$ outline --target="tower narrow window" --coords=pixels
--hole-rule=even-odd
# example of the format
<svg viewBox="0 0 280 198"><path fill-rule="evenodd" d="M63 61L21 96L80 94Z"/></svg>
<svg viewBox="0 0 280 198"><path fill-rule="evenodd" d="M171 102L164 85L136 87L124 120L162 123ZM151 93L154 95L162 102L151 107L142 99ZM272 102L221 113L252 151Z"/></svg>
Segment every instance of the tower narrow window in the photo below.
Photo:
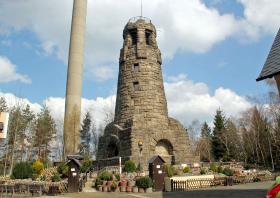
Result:
<svg viewBox="0 0 280 198"><path fill-rule="evenodd" d="M151 36L152 32L148 30L145 30L145 35L146 43L147 45L151 45Z"/></svg>
<svg viewBox="0 0 280 198"><path fill-rule="evenodd" d="M135 72L139 72L139 64L137 63L133 65L133 71Z"/></svg>
<svg viewBox="0 0 280 198"><path fill-rule="evenodd" d="M134 91L139 91L140 89L140 87L139 82L135 81L137 82L133 82Z"/></svg>
<svg viewBox="0 0 280 198"><path fill-rule="evenodd" d="M128 32L130 33L132 40L132 45L136 45L137 43L137 29L133 29Z"/></svg>

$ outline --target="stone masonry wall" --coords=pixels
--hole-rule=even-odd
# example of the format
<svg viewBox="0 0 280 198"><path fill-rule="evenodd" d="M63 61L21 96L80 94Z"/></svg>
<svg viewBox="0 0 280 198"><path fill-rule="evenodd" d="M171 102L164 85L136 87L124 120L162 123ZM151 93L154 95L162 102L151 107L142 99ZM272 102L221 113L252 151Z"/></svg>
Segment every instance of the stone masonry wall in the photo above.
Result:
<svg viewBox="0 0 280 198"><path fill-rule="evenodd" d="M147 163L150 158L157 154L156 152L157 144L165 145L170 155L162 156L168 163L179 163L192 162L194 158L190 151L190 146L188 137L186 132L182 125L174 119L168 117L167 105L164 88L161 66L162 63L161 54L156 42L156 30L153 24L142 19L140 19L135 22L129 22L126 26L123 33L124 43L123 47L120 51L118 85L115 114L114 122L107 126L103 136L100 140L97 159L103 159L108 158L108 151L114 143L118 151L118 156L128 157L138 164L140 159L143 166L147 169ZM143 149L141 155L138 145L139 141L143 142Z"/></svg>

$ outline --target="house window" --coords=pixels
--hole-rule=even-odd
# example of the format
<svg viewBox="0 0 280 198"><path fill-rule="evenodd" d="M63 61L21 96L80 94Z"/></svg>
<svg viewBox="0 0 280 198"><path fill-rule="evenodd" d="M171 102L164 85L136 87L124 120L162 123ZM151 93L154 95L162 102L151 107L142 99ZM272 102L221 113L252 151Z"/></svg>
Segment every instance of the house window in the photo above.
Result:
<svg viewBox="0 0 280 198"><path fill-rule="evenodd" d="M139 64L137 63L133 65L133 71L135 72L139 72Z"/></svg>
<svg viewBox="0 0 280 198"><path fill-rule="evenodd" d="M133 82L134 91L139 91L140 89L140 87L139 82Z"/></svg>

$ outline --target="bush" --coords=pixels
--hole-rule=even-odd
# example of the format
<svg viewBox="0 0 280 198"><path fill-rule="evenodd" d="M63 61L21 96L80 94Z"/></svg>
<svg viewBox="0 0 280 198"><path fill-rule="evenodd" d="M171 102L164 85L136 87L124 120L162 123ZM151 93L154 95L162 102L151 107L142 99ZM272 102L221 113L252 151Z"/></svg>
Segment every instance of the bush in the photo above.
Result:
<svg viewBox="0 0 280 198"><path fill-rule="evenodd" d="M137 179L136 180L136 186L140 188L149 188L153 186L153 183L151 178L147 176L143 177L141 177Z"/></svg>
<svg viewBox="0 0 280 198"><path fill-rule="evenodd" d="M223 174L227 176L233 176L233 172L234 173L232 169L231 171L231 169L226 167L223 171Z"/></svg>
<svg viewBox="0 0 280 198"><path fill-rule="evenodd" d="M190 168L187 166L185 166L183 170L183 173L189 173L190 172Z"/></svg>
<svg viewBox="0 0 280 198"><path fill-rule="evenodd" d="M100 177L97 177L95 181L95 189L96 187L97 189L98 185L102 185L102 181L101 181Z"/></svg>
<svg viewBox="0 0 280 198"><path fill-rule="evenodd" d="M117 181L120 181L120 174L115 174L115 177Z"/></svg>
<svg viewBox="0 0 280 198"><path fill-rule="evenodd" d="M40 175L43 169L44 169L44 165L40 160L36 160L32 165L32 167L36 174Z"/></svg>
<svg viewBox="0 0 280 198"><path fill-rule="evenodd" d="M173 166L169 165L166 165L165 167L167 174L168 177L172 177L174 175L174 171L175 171Z"/></svg>
<svg viewBox="0 0 280 198"><path fill-rule="evenodd" d="M202 168L200 171L200 173L201 175L205 175L206 174L206 170Z"/></svg>
<svg viewBox="0 0 280 198"><path fill-rule="evenodd" d="M103 171L99 174L98 178L99 176L100 180L107 181L113 180L112 179L112 174L107 171Z"/></svg>
<svg viewBox="0 0 280 198"><path fill-rule="evenodd" d="M218 169L215 163L211 163L210 166L210 170L214 172L218 172Z"/></svg>
<svg viewBox="0 0 280 198"><path fill-rule="evenodd" d="M27 162L20 162L16 164L15 165L13 169L12 174L11 178L12 177L14 179L23 179L32 178L33 170L31 164Z"/></svg>
<svg viewBox="0 0 280 198"><path fill-rule="evenodd" d="M125 162L124 168L124 172L135 172L136 170L136 166L134 162L130 160L129 160Z"/></svg>
<svg viewBox="0 0 280 198"><path fill-rule="evenodd" d="M61 176L63 178L64 178L68 177L68 173L69 167L64 163L62 163L58 166L57 171Z"/></svg>
<svg viewBox="0 0 280 198"><path fill-rule="evenodd" d="M89 159L85 159L82 164L81 171L83 173L88 172L92 166L92 161Z"/></svg>
<svg viewBox="0 0 280 198"><path fill-rule="evenodd" d="M52 182L57 182L61 181L61 178L59 173L57 172L55 172L51 179L52 179Z"/></svg>
<svg viewBox="0 0 280 198"><path fill-rule="evenodd" d="M217 171L219 173L223 173L223 168L220 166L218 166Z"/></svg>

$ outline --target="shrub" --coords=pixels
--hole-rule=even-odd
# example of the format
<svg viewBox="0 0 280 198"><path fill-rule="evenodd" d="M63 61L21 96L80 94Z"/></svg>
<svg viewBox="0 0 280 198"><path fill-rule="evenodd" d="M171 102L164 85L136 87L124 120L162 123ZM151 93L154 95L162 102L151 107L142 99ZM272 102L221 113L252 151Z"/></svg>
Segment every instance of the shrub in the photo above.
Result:
<svg viewBox="0 0 280 198"><path fill-rule="evenodd" d="M153 183L151 178L147 176L143 177L141 177L137 179L136 180L136 186L140 188L149 188L153 186Z"/></svg>
<svg viewBox="0 0 280 198"><path fill-rule="evenodd" d="M52 182L57 182L61 181L61 178L59 173L57 172L55 172L51 179L52 179Z"/></svg>
<svg viewBox="0 0 280 198"><path fill-rule="evenodd" d="M211 163L210 166L210 170L214 172L218 172L218 169L215 163Z"/></svg>
<svg viewBox="0 0 280 198"><path fill-rule="evenodd" d="M89 159L85 159L82 164L81 171L83 173L87 172L88 170L89 172L89 168L90 169L92 165L92 161L88 158Z"/></svg>
<svg viewBox="0 0 280 198"><path fill-rule="evenodd" d="M68 177L68 173L69 167L64 163L63 163L59 165L57 169L57 172L60 174L62 178L64 178Z"/></svg>
<svg viewBox="0 0 280 198"><path fill-rule="evenodd" d="M183 170L183 173L189 173L190 172L190 168L187 166L185 166Z"/></svg>
<svg viewBox="0 0 280 198"><path fill-rule="evenodd" d="M130 160L129 160L125 162L124 168L124 172L135 172L136 170L136 166L134 162Z"/></svg>
<svg viewBox="0 0 280 198"><path fill-rule="evenodd" d="M41 174L42 170L44 169L44 165L40 160L36 160L32 165L32 167L36 174L39 174L37 175Z"/></svg>
<svg viewBox="0 0 280 198"><path fill-rule="evenodd" d="M220 166L218 166L217 171L219 173L223 173L223 168Z"/></svg>
<svg viewBox="0 0 280 198"><path fill-rule="evenodd" d="M15 165L13 169L12 174L12 176L11 177L15 179L23 179L32 178L33 170L31 164L27 162L20 162L16 164Z"/></svg>
<svg viewBox="0 0 280 198"><path fill-rule="evenodd" d="M201 175L205 175L206 174L206 170L202 168L200 171L200 173Z"/></svg>
<svg viewBox="0 0 280 198"><path fill-rule="evenodd" d="M100 177L97 177L95 181L95 186L97 189L98 185L102 185L102 181L101 181Z"/></svg>
<svg viewBox="0 0 280 198"><path fill-rule="evenodd" d="M174 175L174 171L175 171L173 166L169 165L166 165L165 167L167 174L168 177L172 177Z"/></svg>
<svg viewBox="0 0 280 198"><path fill-rule="evenodd" d="M232 169L231 171L231 169L226 167L223 171L223 174L227 176L233 176L233 172L234 173Z"/></svg>
<svg viewBox="0 0 280 198"><path fill-rule="evenodd" d="M115 174L115 177L117 181L120 181L120 174Z"/></svg>
<svg viewBox="0 0 280 198"><path fill-rule="evenodd" d="M251 169L251 166L248 164L247 163L244 167L245 170L247 170Z"/></svg>
<svg viewBox="0 0 280 198"><path fill-rule="evenodd" d="M107 181L113 180L112 179L112 174L107 171L103 171L99 174L98 178L99 176L100 180Z"/></svg>

